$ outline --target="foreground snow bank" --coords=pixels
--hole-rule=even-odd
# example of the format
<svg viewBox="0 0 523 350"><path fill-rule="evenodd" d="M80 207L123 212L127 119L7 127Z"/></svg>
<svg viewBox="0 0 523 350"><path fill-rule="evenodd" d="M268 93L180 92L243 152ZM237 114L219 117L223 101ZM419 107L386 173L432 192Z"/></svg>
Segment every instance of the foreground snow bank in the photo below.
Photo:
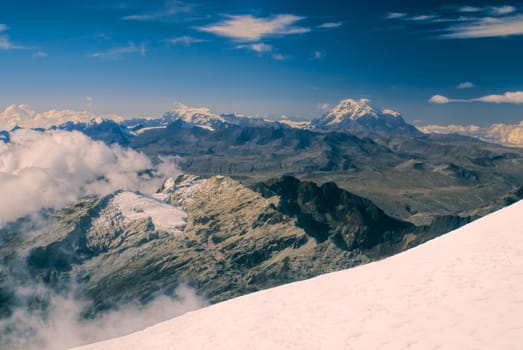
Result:
<svg viewBox="0 0 523 350"><path fill-rule="evenodd" d="M385 349L517 349L523 342L523 226L520 219L523 213L522 201L409 251L379 262L256 293L205 308L162 323L131 335L79 348L83 350L124 349Z"/></svg>

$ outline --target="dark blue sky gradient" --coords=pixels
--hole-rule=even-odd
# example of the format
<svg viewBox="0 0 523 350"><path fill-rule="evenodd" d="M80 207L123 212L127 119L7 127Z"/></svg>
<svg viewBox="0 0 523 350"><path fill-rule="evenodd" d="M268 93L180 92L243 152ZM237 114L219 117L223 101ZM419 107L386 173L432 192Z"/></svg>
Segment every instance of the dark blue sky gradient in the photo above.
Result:
<svg viewBox="0 0 523 350"><path fill-rule="evenodd" d="M523 8L514 2L456 1L127 1L39 1L20 0L0 2L0 23L8 26L0 34L0 110L12 103L26 103L38 110L53 108L87 109L86 96L93 97L93 109L98 113L116 113L126 115L160 115L178 102L196 106L207 106L219 113L234 112L273 117L284 115L300 119L309 119L322 114L321 105L334 103L343 98L369 98L379 106L399 110L409 121L424 124L518 122L523 119L523 104L481 102L438 104L428 103L430 97L437 94L456 99L469 99L494 94L523 90L523 36L518 34L468 38L442 38L454 26L467 24L485 17L518 20ZM282 13L304 17L291 26L309 29L308 33L268 35L252 41L241 41L197 29L224 21L231 15L251 15L256 18L269 19ZM259 53L244 47L259 43L272 47L270 51ZM188 37L199 42L169 44L168 39ZM492 15L501 5L513 6L507 13ZM457 90L457 84L471 81L476 87ZM128 20L125 16L149 16L148 20ZM323 23L340 23L339 27L319 28ZM478 11L471 13L460 10L465 6L475 7ZM404 17L387 19L390 13L402 13ZM420 15L434 17L424 20L409 19Z"/></svg>

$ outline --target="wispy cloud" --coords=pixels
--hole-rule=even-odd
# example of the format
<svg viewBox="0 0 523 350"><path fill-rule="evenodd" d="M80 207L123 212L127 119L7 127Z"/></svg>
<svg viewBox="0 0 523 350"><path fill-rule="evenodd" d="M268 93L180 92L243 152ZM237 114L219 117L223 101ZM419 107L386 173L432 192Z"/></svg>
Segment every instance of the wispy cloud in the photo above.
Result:
<svg viewBox="0 0 523 350"><path fill-rule="evenodd" d="M260 54L272 51L273 49L272 45L267 44L263 43L259 42L261 43L245 44L238 45L234 48L239 49L246 49Z"/></svg>
<svg viewBox="0 0 523 350"><path fill-rule="evenodd" d="M322 59L326 56L326 52L321 50L315 50L312 56L313 61L314 60L318 60Z"/></svg>
<svg viewBox="0 0 523 350"><path fill-rule="evenodd" d="M255 17L251 15L230 15L223 21L205 26L197 27L198 30L240 41L258 41L266 37L273 36L279 36L299 34L310 32L310 28L296 26L297 22L301 21L305 18L289 14L281 14L271 17Z"/></svg>
<svg viewBox="0 0 523 350"><path fill-rule="evenodd" d="M0 35L0 50L19 50L30 49L30 47L17 44L15 44L11 41L7 35Z"/></svg>
<svg viewBox="0 0 523 350"><path fill-rule="evenodd" d="M482 7L472 6L464 6L459 8L458 11L464 13L479 13L481 12L496 16L500 16L510 14L516 12L517 8L513 6L507 5L502 6L486 6Z"/></svg>
<svg viewBox="0 0 523 350"><path fill-rule="evenodd" d="M458 89L464 89L473 88L477 86L471 82L462 82L455 87Z"/></svg>
<svg viewBox="0 0 523 350"><path fill-rule="evenodd" d="M0 23L0 33L5 31L8 30L8 26L5 24Z"/></svg>
<svg viewBox="0 0 523 350"><path fill-rule="evenodd" d="M189 46L193 44L204 42L207 41L203 39L185 35L186 36L183 36L167 39L164 41L166 42L173 45L180 45Z"/></svg>
<svg viewBox="0 0 523 350"><path fill-rule="evenodd" d="M473 13L482 11L482 8L478 7L470 6L463 6L458 9L459 12L468 13Z"/></svg>
<svg viewBox="0 0 523 350"><path fill-rule="evenodd" d="M288 60L292 57L289 55L280 53L276 53L272 55L272 57L274 60L283 61Z"/></svg>
<svg viewBox="0 0 523 350"><path fill-rule="evenodd" d="M38 51L36 52L31 56L34 58L47 58L48 56L48 54L46 52L42 51Z"/></svg>
<svg viewBox="0 0 523 350"><path fill-rule="evenodd" d="M386 14L385 18L388 19L400 19L406 17L407 15L406 13L394 12L390 12Z"/></svg>
<svg viewBox="0 0 523 350"><path fill-rule="evenodd" d="M396 12L390 12L385 15L385 19L392 20L400 20L406 22L419 23L419 25L430 24L440 24L439 28L433 28L427 29L432 33L437 30L440 34L434 38L447 39L467 39L478 38L501 37L519 35L523 35L523 14L516 7L508 5L502 6L482 6L484 7L473 6L451 7L438 13L426 14L412 14Z"/></svg>
<svg viewBox="0 0 523 350"><path fill-rule="evenodd" d="M145 57L146 51L146 46L144 42L138 45L130 41L127 46L123 46L113 47L105 51L98 52L90 54L89 56L94 58L115 59L121 58L126 55L133 54L139 54Z"/></svg>
<svg viewBox="0 0 523 350"><path fill-rule="evenodd" d="M523 15L519 14L515 15L502 17L489 17L479 18L452 26L446 29L447 33L441 35L440 38L459 39L484 38L493 37L502 37L518 35L523 35Z"/></svg>
<svg viewBox="0 0 523 350"><path fill-rule="evenodd" d="M502 95L496 94L488 95L476 98L466 99L455 99L440 95L435 95L430 98L429 102L437 104L458 103L482 102L487 103L496 103L519 104L523 104L523 91L517 91L513 92L506 92Z"/></svg>
<svg viewBox="0 0 523 350"><path fill-rule="evenodd" d="M516 12L516 8L514 6L510 6L506 5L507 6L497 6L499 7L494 6L490 8L490 12L495 15L504 15Z"/></svg>
<svg viewBox="0 0 523 350"><path fill-rule="evenodd" d="M192 11L193 7L192 5L185 4L179 1L171 1L165 4L164 8L156 11L147 12L136 14L129 15L122 17L123 20L132 21L147 21L164 20L181 13L187 13Z"/></svg>
<svg viewBox="0 0 523 350"><path fill-rule="evenodd" d="M326 22L321 24L317 26L317 28L322 29L331 29L341 27L343 24L343 22L339 21L337 22Z"/></svg>
<svg viewBox="0 0 523 350"><path fill-rule="evenodd" d="M438 15L429 14L431 15L423 14L422 15L418 15L410 17L406 17L405 19L412 21L427 21L435 19L437 16Z"/></svg>

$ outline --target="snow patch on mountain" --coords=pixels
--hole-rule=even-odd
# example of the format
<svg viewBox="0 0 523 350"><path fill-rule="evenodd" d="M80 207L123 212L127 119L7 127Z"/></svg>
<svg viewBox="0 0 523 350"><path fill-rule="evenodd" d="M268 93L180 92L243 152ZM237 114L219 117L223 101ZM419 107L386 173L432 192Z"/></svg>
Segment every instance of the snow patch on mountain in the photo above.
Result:
<svg viewBox="0 0 523 350"><path fill-rule="evenodd" d="M517 349L523 341L523 328L520 321L523 310L523 299L521 292L523 285L523 226L519 224L523 206L521 201L432 241L390 258L363 266L251 294L195 311L127 336L78 348L83 350L144 349L274 349L408 349Z"/></svg>
<svg viewBox="0 0 523 350"><path fill-rule="evenodd" d="M135 221L141 221L150 219L156 230L166 231L174 235L180 234L183 230L187 214L180 207L176 207L166 203L156 198L143 195L127 191L119 193L112 199L109 205L95 222L95 226L109 226L118 221L119 226L127 225Z"/></svg>

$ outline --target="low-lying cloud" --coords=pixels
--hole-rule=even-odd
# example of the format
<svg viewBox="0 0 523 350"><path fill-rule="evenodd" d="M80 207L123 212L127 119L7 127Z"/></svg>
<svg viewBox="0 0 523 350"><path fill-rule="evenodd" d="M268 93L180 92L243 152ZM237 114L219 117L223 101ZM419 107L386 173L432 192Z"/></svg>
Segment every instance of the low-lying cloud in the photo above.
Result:
<svg viewBox="0 0 523 350"><path fill-rule="evenodd" d="M510 146L523 147L523 122L516 124L505 124L499 123L493 124L487 127L482 127L475 125L432 125L420 126L418 127L422 132L429 133L445 134L454 133L475 137L486 141Z"/></svg>
<svg viewBox="0 0 523 350"><path fill-rule="evenodd" d="M0 319L0 347L15 350L62 350L81 345L125 335L180 315L187 312L206 306L207 302L192 289L182 285L175 290L173 297L163 295L144 305L139 303L123 306L119 309L108 312L95 319L86 319L81 317L84 306L88 303L74 298L68 293L61 295L54 293L42 286L34 286L39 290L40 297L48 303L48 312L30 311L22 308L18 309L8 318Z"/></svg>
<svg viewBox="0 0 523 350"><path fill-rule="evenodd" d="M60 208L82 196L91 195L104 195L120 189L150 193L158 188L165 177L180 174L173 158L162 158L160 163L156 165L144 154L116 145L108 146L102 142L94 141L80 132L56 131L42 132L24 129L19 129L10 133L8 143L0 141L0 189L3 199L0 203L0 226L19 217L35 213L44 208Z"/></svg>
<svg viewBox="0 0 523 350"><path fill-rule="evenodd" d="M94 119L99 118L109 119L118 122L124 121L124 117L114 114L108 114L99 116L89 111L80 111L68 109L63 110L53 109L43 112L38 112L34 110L29 106L25 104L17 105L13 104L6 107L0 114L0 130L10 130L16 127L29 128L48 128L54 125L59 125L69 121L76 122L88 122ZM86 102L89 108L92 108L93 99L87 95Z"/></svg>

